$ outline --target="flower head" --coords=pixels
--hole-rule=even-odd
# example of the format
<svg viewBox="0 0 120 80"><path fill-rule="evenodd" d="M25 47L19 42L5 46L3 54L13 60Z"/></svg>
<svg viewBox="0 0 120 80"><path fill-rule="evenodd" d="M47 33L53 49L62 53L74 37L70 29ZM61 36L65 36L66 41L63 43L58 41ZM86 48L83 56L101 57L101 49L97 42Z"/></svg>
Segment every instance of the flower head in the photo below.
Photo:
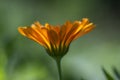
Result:
<svg viewBox="0 0 120 80"><path fill-rule="evenodd" d="M27 37L35 41L44 47L49 55L53 57L63 57L67 52L69 48L69 46L71 42L79 37L80 37L87 33L91 31L94 27L93 23L90 23L88 19L87 18L83 18L82 21L75 21L72 23L68 21L64 24L61 26L57 25L59 26L53 26L47 23L46 22L45 26L41 25L39 22L35 22L35 23L30 26L32 27L19 27L18 30L22 35Z"/></svg>

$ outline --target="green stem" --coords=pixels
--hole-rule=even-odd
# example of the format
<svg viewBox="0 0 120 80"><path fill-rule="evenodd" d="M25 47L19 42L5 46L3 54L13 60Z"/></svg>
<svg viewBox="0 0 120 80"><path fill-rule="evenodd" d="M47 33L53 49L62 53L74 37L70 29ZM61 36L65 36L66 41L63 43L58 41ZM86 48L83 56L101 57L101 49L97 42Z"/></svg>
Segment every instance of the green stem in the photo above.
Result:
<svg viewBox="0 0 120 80"><path fill-rule="evenodd" d="M61 59L56 59L56 62L58 70L59 76L59 80L62 80L61 67Z"/></svg>

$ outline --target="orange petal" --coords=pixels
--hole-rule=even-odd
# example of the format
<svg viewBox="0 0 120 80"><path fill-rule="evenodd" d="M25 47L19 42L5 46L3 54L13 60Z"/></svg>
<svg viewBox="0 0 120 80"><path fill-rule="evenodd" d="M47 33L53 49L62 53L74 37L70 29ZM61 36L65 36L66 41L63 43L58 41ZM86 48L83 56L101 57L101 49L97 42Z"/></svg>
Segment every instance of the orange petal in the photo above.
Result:
<svg viewBox="0 0 120 80"><path fill-rule="evenodd" d="M92 24L94 23L89 23L89 24L85 26L81 29L82 30L78 32L74 38L74 40L78 38L79 37L80 37L85 34L86 34L92 30L93 30L94 27L95 29L95 25Z"/></svg>
<svg viewBox="0 0 120 80"><path fill-rule="evenodd" d="M41 35L41 34L45 36L43 37L47 38L45 39L49 41L48 39L47 30L45 27L40 27L33 24L31 27L31 28L37 32L37 33ZM42 25L41 24L41 26L42 26Z"/></svg>
<svg viewBox="0 0 120 80"><path fill-rule="evenodd" d="M72 27L72 23L68 21L63 25L62 26L60 32L60 38L62 46L65 44L66 40L68 37L69 36L67 36Z"/></svg>
<svg viewBox="0 0 120 80"><path fill-rule="evenodd" d="M19 27L18 30L23 36L26 36L26 34L24 30L28 29L26 28L28 27Z"/></svg>
<svg viewBox="0 0 120 80"><path fill-rule="evenodd" d="M44 26L42 25L41 25L38 21L34 23L35 26L40 28Z"/></svg>
<svg viewBox="0 0 120 80"><path fill-rule="evenodd" d="M89 23L89 22L88 18L83 18L81 22L81 26L84 26Z"/></svg>
<svg viewBox="0 0 120 80"><path fill-rule="evenodd" d="M95 26L91 23L89 23L88 19L85 18L81 21L83 22L80 22L78 21L73 23L77 24L79 25L73 25L73 28L71 30L73 31L69 32L70 34L68 37L67 42L66 40L66 45L69 45L71 41L87 33L93 29L94 27Z"/></svg>
<svg viewBox="0 0 120 80"><path fill-rule="evenodd" d="M60 26L54 26L56 27L52 27L52 31L53 29L59 36L60 30Z"/></svg>
<svg viewBox="0 0 120 80"><path fill-rule="evenodd" d="M58 45L59 39L59 37L57 33L53 30L48 30L48 36L50 41L54 47L58 47L59 43Z"/></svg>
<svg viewBox="0 0 120 80"><path fill-rule="evenodd" d="M66 35L65 41L68 46L71 38L72 39L71 35L72 36L74 36L74 34L78 28L80 23L78 22L74 22L71 28L67 34Z"/></svg>
<svg viewBox="0 0 120 80"><path fill-rule="evenodd" d="M49 31L50 30L52 26L47 23L45 25L45 29L46 27Z"/></svg>
<svg viewBox="0 0 120 80"><path fill-rule="evenodd" d="M46 45L45 39L44 41L43 35L40 34L36 32L36 31L29 27L25 28L27 27L19 27L18 29L21 34L37 42L47 48L49 47L47 43Z"/></svg>

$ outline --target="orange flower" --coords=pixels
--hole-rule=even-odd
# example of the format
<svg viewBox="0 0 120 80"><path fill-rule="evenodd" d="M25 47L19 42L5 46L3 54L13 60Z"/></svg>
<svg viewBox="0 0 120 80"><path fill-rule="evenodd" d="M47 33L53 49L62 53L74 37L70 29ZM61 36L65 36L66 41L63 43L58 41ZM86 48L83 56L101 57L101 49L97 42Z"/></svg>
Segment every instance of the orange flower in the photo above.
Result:
<svg viewBox="0 0 120 80"><path fill-rule="evenodd" d="M59 26L53 26L49 24L46 23L45 26L41 25L39 22L35 22L35 23L30 26L32 27L19 27L18 30L22 35L27 37L35 41L41 45L44 46L44 47L50 56L55 57L60 57L60 58L64 56L67 52L69 48L70 43L74 40L91 31L94 27L93 23L90 23L87 18L83 18L82 21L75 21L72 23L68 21L64 24L61 26L57 25Z"/></svg>

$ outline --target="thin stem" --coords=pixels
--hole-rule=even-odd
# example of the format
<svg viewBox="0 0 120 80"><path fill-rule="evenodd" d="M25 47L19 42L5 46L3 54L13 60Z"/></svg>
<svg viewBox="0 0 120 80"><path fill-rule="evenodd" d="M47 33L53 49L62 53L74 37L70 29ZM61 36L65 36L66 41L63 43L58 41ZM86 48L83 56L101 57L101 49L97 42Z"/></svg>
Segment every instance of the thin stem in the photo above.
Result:
<svg viewBox="0 0 120 80"><path fill-rule="evenodd" d="M59 76L59 80L62 80L61 67L61 59L56 59L56 62L58 70Z"/></svg>

